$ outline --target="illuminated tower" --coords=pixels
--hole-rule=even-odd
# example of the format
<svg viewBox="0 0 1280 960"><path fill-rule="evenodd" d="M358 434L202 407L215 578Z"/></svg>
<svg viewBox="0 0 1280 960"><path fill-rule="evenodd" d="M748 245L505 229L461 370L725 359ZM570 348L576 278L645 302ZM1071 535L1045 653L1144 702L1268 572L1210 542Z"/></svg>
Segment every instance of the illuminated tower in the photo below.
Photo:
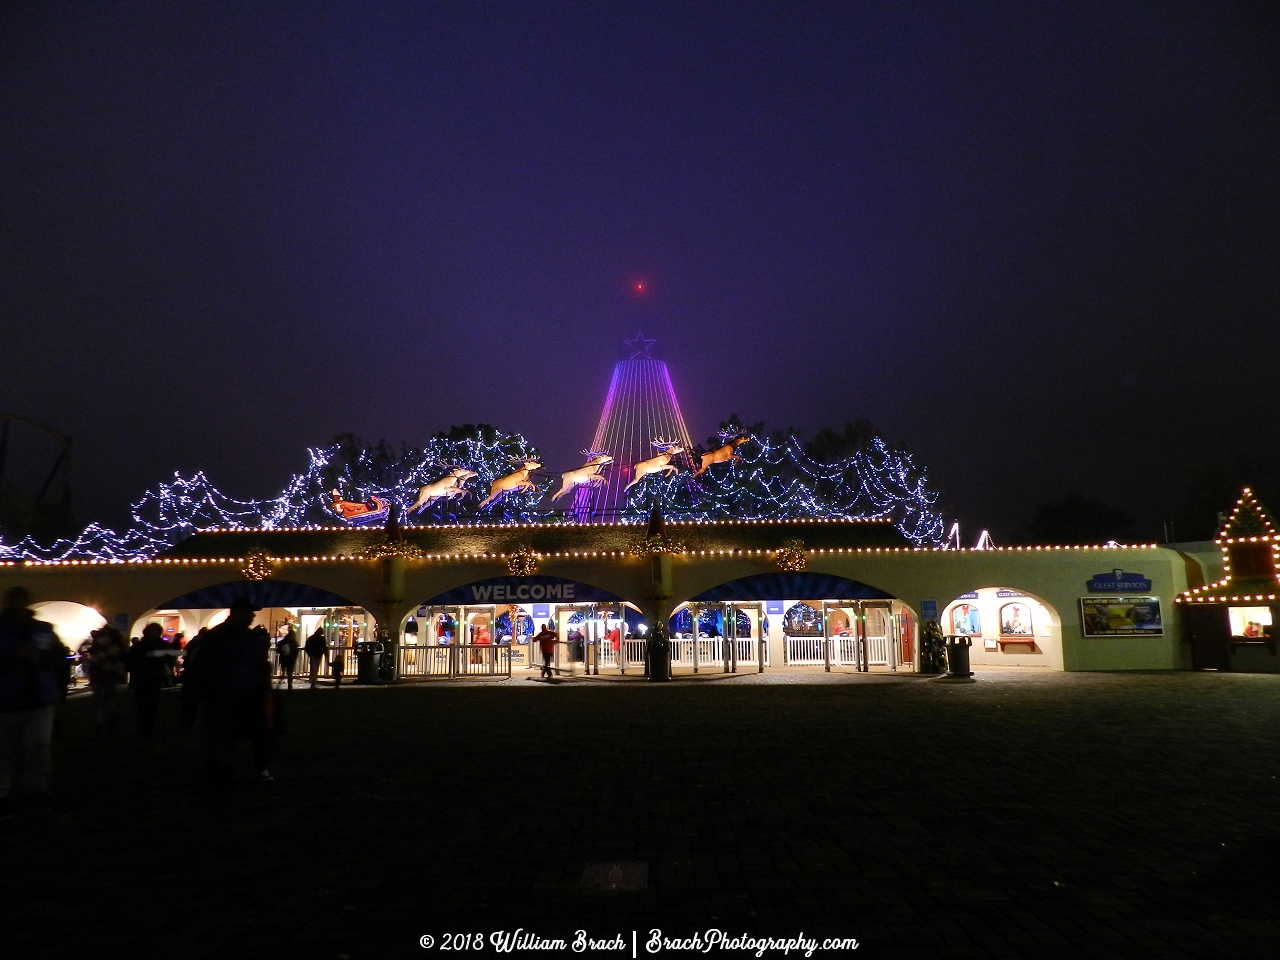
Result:
<svg viewBox="0 0 1280 960"><path fill-rule="evenodd" d="M684 449L677 462L684 464L693 445L680 410L665 362L649 357L649 350L656 341L645 339L639 332L635 338L624 343L633 351L630 358L616 364L592 447L594 451L610 454L615 461L606 474L607 482L599 488L580 487L575 494L573 512L579 522L614 522L628 502L624 488L633 480L633 465L659 454L652 441L661 440L678 444Z"/></svg>

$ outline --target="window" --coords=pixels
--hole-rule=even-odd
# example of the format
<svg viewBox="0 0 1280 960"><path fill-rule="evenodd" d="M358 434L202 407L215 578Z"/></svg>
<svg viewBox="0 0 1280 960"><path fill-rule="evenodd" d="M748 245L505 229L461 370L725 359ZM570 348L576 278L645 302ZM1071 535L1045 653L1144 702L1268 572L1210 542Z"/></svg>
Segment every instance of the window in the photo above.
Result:
<svg viewBox="0 0 1280 960"><path fill-rule="evenodd" d="M1232 637L1248 640L1270 639L1272 623L1272 610L1268 607L1229 607L1228 614Z"/></svg>
<svg viewBox="0 0 1280 960"><path fill-rule="evenodd" d="M1005 637L1024 637L1029 638L1033 636L1031 611L1027 604L1019 602L1012 602L1001 607L1000 616L1000 636Z"/></svg>

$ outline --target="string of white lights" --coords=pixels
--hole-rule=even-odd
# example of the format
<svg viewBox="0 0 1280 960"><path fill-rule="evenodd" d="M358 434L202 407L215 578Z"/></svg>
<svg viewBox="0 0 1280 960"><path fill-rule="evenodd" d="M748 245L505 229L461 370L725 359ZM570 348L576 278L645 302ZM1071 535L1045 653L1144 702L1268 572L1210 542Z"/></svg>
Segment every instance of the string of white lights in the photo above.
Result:
<svg viewBox="0 0 1280 960"><path fill-rule="evenodd" d="M214 529L305 529L331 525L343 515L335 509L334 495L355 506L378 499L407 511L421 488L460 466L475 473L459 497L434 500L407 521L436 524L572 523L573 515L544 503L554 478L533 475L534 490L505 494L483 509L479 506L494 481L511 472L516 462L537 457L537 450L522 435L479 430L456 439L437 437L423 448L390 453L384 446L351 450L340 444L308 450L309 469L293 476L277 498L241 501L219 491L202 472L159 485L131 507L132 524L122 533L93 523L76 537L46 545L29 538L13 544L0 543L0 561L89 559L124 560L151 558L196 532ZM938 495L927 489L924 470L916 467L911 457L875 439L870 447L834 464L809 459L795 437L778 446L754 437L739 447L736 456L694 478L687 469L670 476L651 475L632 488L615 521L643 523L656 505L670 518L694 522L733 520L803 519L889 520L915 545L941 544L945 525L934 507ZM345 518L348 526L359 525L359 515Z"/></svg>

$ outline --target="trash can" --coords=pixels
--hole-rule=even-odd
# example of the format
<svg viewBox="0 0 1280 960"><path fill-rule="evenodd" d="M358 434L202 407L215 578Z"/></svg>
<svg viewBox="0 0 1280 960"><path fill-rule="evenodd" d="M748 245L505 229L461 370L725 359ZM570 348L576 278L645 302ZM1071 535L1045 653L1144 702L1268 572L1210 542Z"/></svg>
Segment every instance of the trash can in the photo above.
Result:
<svg viewBox="0 0 1280 960"><path fill-rule="evenodd" d="M649 682L666 682L670 680L670 644L665 632L660 628L655 628L649 635L647 647L648 673Z"/></svg>
<svg viewBox="0 0 1280 960"><path fill-rule="evenodd" d="M357 673L356 684L373 684L379 681L380 664L382 653L378 644L372 641L359 641L356 645Z"/></svg>
<svg viewBox="0 0 1280 960"><path fill-rule="evenodd" d="M945 637L948 676L966 678L973 676L969 666L969 649L972 641L966 636L951 635Z"/></svg>

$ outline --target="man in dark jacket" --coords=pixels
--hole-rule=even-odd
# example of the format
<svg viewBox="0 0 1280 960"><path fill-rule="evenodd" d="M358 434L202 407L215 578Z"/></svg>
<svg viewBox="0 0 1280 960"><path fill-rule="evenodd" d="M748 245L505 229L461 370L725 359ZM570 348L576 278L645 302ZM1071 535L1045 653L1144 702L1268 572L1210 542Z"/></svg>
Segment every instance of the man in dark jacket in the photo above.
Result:
<svg viewBox="0 0 1280 960"><path fill-rule="evenodd" d="M171 673L171 665L174 658L172 648L164 639L162 626L158 623L148 623L144 629L141 641L130 648L127 655L127 661L137 714L139 735L145 738L152 737L156 721L161 691Z"/></svg>
<svg viewBox="0 0 1280 960"><path fill-rule="evenodd" d="M50 624L37 620L30 609L31 595L24 587L11 587L5 594L0 614L0 817L12 816L12 792L15 766L21 757L23 793L40 805L50 803L51 737L55 707L64 698L69 677L70 652L59 640Z"/></svg>
<svg viewBox="0 0 1280 960"><path fill-rule="evenodd" d="M202 697L199 687L199 675L194 666L209 632L207 628L201 628L183 650L182 661L182 712L184 729L189 730L194 728L197 718Z"/></svg>
<svg viewBox="0 0 1280 960"><path fill-rule="evenodd" d="M322 622L307 639L304 646L309 662L309 675L310 689L315 690L318 685L318 675L322 660L328 648L324 626Z"/></svg>
<svg viewBox="0 0 1280 960"><path fill-rule="evenodd" d="M286 675L287 690L292 691L293 677L298 654L297 633L291 624L282 636L277 639L276 646L277 655L281 671Z"/></svg>
<svg viewBox="0 0 1280 960"><path fill-rule="evenodd" d="M202 643L199 655L191 665L192 679L206 707L208 730L208 770L210 785L217 793L229 793L234 783L234 752L239 739L248 739L253 746L254 761L259 781L273 780L268 767L269 733L267 725L267 700L271 695L270 638L263 629L252 627L255 613L260 609L247 599L238 598L231 603L228 620L208 631Z"/></svg>

